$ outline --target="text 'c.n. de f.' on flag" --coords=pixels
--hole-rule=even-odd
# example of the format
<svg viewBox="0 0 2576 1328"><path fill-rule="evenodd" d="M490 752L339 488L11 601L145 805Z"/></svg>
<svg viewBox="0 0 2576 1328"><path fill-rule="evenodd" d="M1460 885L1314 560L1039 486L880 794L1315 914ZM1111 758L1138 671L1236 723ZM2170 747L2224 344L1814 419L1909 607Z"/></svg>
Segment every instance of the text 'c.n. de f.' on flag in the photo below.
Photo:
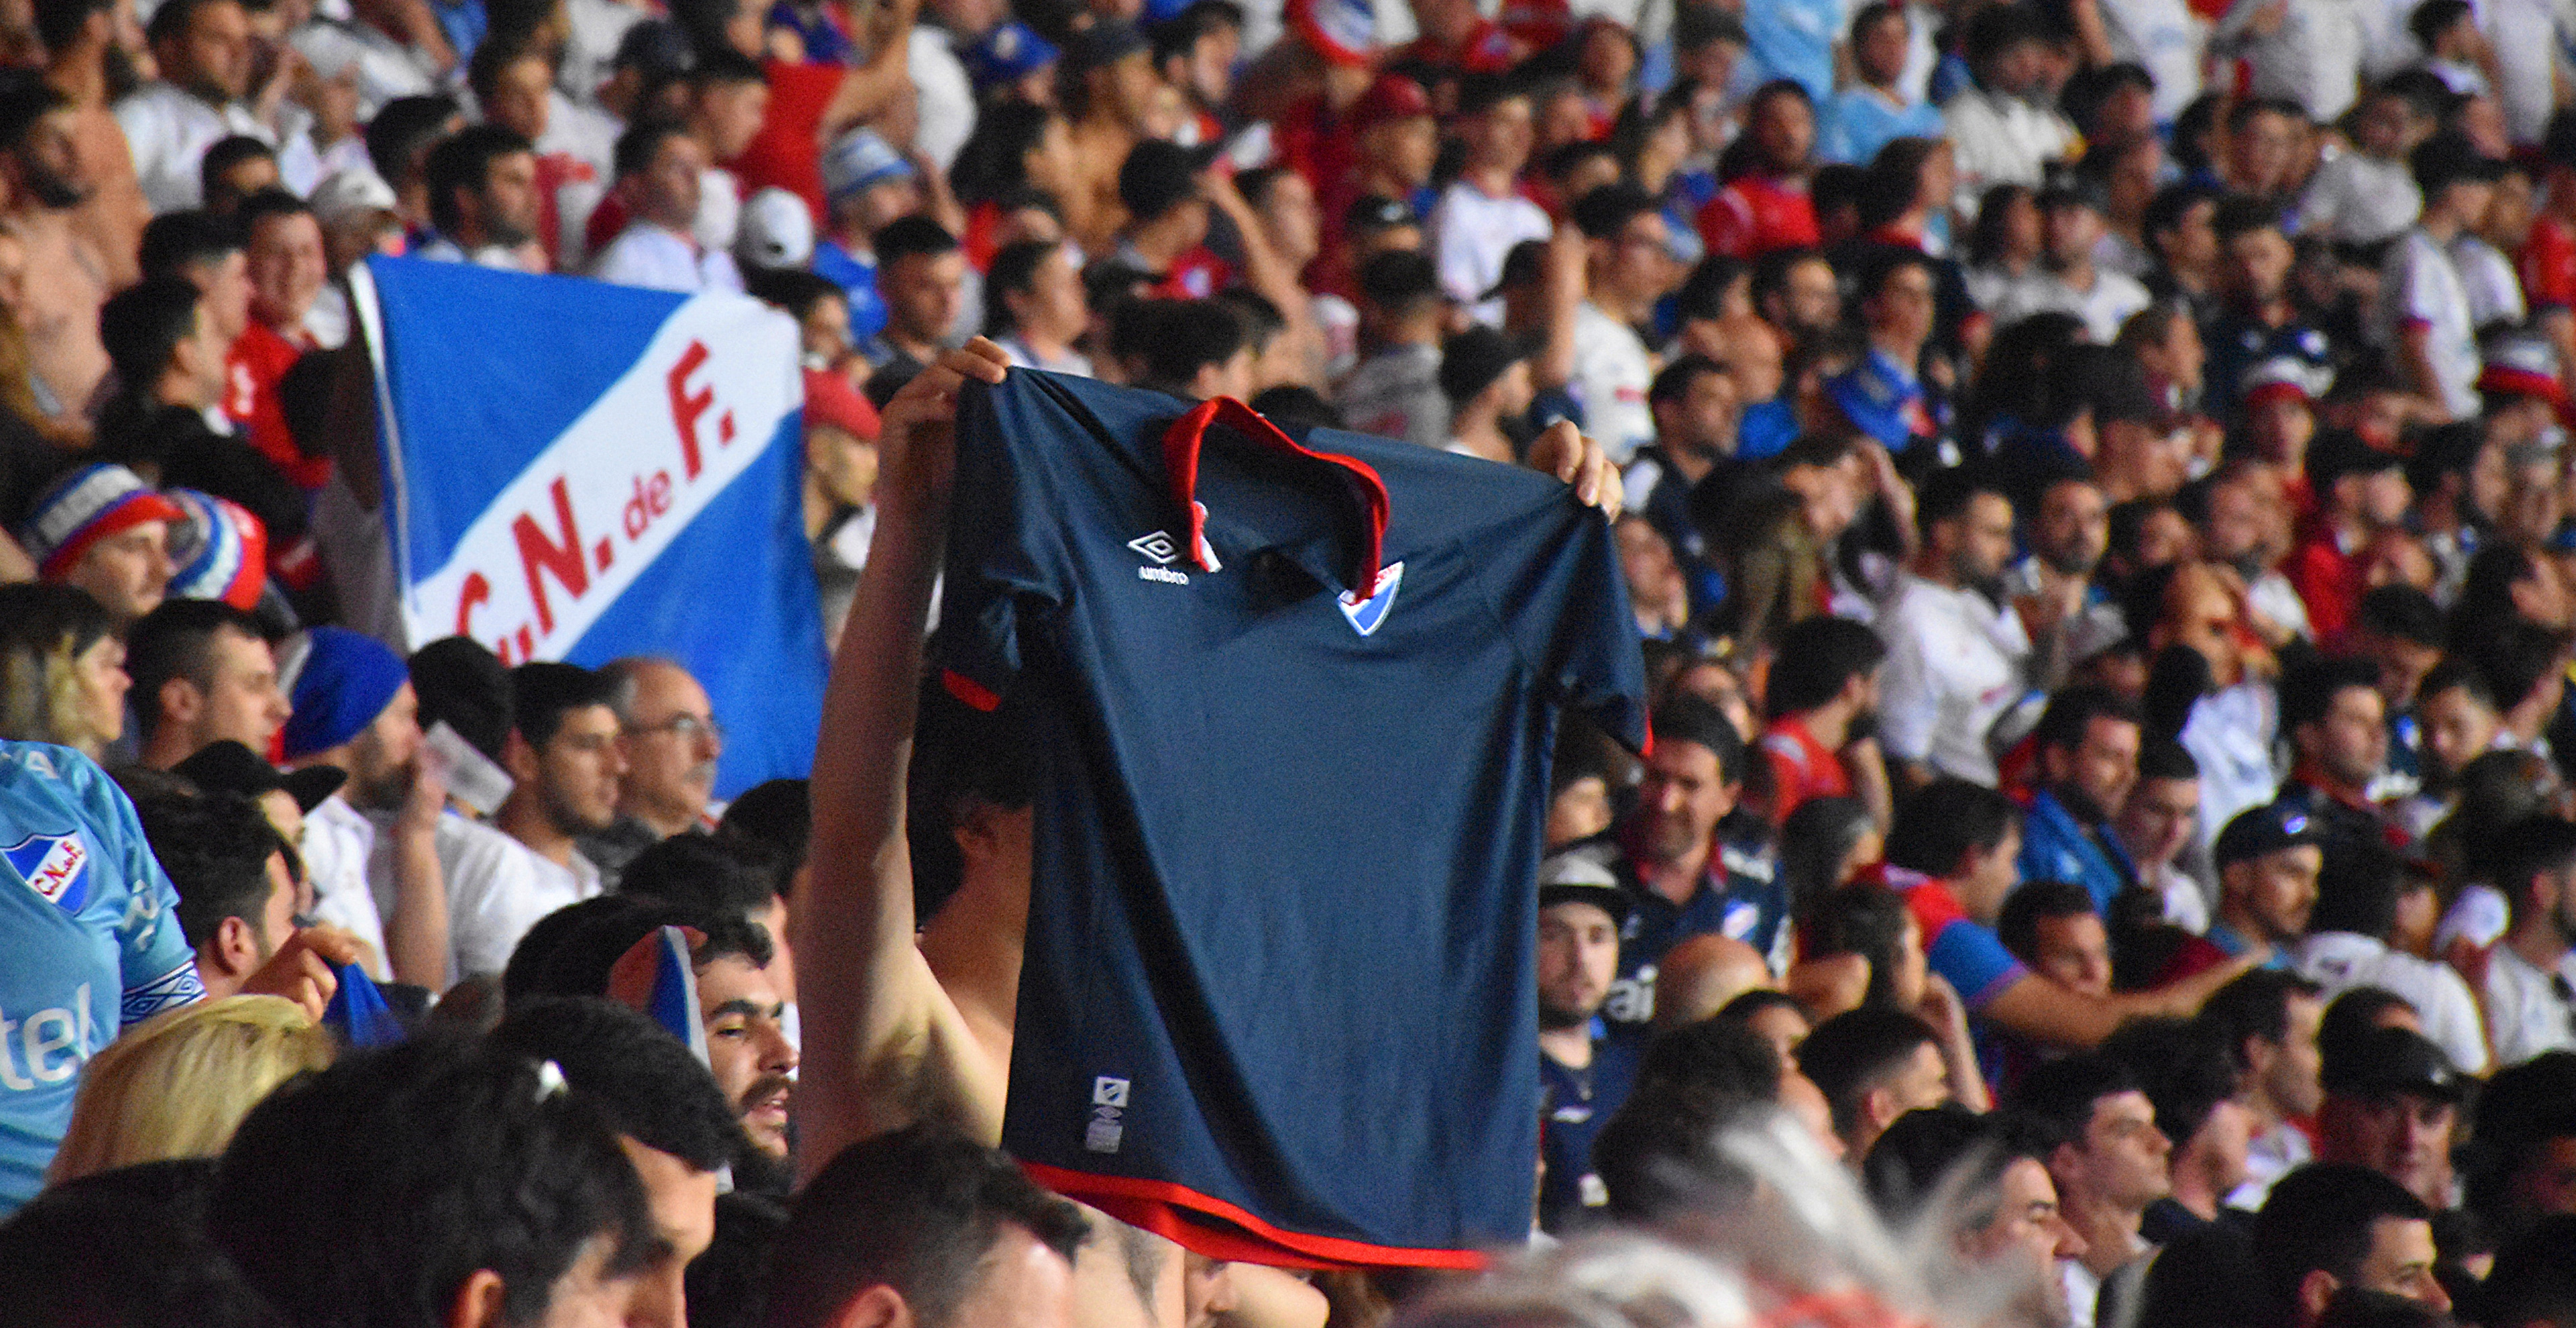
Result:
<svg viewBox="0 0 2576 1328"><path fill-rule="evenodd" d="M826 666L815 582L801 517L800 378L796 327L787 316L741 294L679 294L407 259L371 258L352 281L376 369L386 520L410 645L463 633L512 663L559 659L589 665L636 654L676 658L703 683L728 734L717 790L726 796L763 779L804 774L810 763Z"/></svg>

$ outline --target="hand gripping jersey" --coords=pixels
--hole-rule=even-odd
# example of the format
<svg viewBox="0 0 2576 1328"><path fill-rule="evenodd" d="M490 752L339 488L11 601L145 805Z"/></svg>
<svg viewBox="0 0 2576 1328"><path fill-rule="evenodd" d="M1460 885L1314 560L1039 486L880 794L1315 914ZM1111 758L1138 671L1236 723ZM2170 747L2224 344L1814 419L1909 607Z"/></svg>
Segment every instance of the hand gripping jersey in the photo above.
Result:
<svg viewBox="0 0 2576 1328"><path fill-rule="evenodd" d="M151 854L129 800L88 757L59 746L0 740L0 957L0 1216L33 1198L68 1124L81 1070L122 1028L206 995L175 913L177 894Z"/></svg>
<svg viewBox="0 0 2576 1328"><path fill-rule="evenodd" d="M1381 439L1317 429L1300 444L1232 400L1202 404L1015 368L998 388L969 382L958 405L956 507L933 665L958 698L990 710L1007 690L1028 713L1039 770L1031 902L1003 1143L1042 1183L1214 1257L1296 1265L1474 1266L1479 1247L1524 1241L1531 1227L1538 1096L1534 981L1535 884L1556 705L1577 706L1633 744L1644 740L1640 649L1607 524L1552 477Z"/></svg>

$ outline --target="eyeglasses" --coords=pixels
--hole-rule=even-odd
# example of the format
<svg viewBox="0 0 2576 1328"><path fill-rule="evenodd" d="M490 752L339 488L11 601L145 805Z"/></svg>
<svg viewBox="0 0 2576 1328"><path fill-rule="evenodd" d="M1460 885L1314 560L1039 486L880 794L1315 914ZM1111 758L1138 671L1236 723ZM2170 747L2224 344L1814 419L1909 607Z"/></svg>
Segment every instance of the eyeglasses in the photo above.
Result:
<svg viewBox="0 0 2576 1328"><path fill-rule="evenodd" d="M627 731L630 735L667 734L685 743L694 742L703 737L721 744L726 734L722 724L710 718L702 719L694 715L680 714L660 724L630 727Z"/></svg>

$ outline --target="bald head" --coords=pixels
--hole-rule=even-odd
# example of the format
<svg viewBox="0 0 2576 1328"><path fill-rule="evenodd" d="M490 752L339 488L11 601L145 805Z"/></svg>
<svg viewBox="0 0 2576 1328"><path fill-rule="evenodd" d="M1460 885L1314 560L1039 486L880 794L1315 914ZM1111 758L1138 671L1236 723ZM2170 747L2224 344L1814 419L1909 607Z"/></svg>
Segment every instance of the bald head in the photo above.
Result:
<svg viewBox="0 0 2576 1328"><path fill-rule="evenodd" d="M1761 954L1743 942L1711 932L1687 938L1671 947L1659 965L1655 983L1653 1026L1658 1031L1694 1023L1713 1016L1730 1001L1747 991L1778 986Z"/></svg>

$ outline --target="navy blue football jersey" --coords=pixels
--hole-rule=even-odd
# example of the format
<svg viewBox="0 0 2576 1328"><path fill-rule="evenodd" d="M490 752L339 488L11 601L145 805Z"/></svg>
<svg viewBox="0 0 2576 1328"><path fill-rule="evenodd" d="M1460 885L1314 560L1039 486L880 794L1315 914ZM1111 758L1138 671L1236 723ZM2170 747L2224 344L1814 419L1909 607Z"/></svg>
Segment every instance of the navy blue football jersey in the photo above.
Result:
<svg viewBox="0 0 2576 1328"><path fill-rule="evenodd" d="M959 401L955 511L933 665L968 704L1026 709L1039 770L1031 901L1003 1143L1043 1183L1212 1256L1285 1264L1472 1266L1479 1250L1530 1232L1540 1098L1535 1037L1535 884L1556 708L1573 705L1632 742L1644 740L1640 648L1607 524L1547 475L1327 429L1293 440L1231 400L1193 408L1161 395L1017 369L997 388L969 382Z"/></svg>

